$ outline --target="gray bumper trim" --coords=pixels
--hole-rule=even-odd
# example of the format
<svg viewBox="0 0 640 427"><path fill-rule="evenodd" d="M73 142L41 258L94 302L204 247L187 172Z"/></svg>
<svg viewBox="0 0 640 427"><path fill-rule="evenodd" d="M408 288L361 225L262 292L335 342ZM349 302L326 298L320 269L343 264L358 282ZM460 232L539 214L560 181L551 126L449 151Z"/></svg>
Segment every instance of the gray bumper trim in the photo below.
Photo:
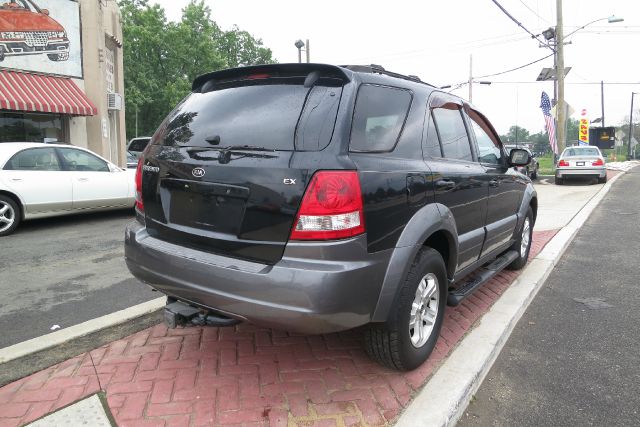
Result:
<svg viewBox="0 0 640 427"><path fill-rule="evenodd" d="M304 333L325 333L349 329L369 322L376 305L391 252L385 251L372 254L367 253L365 235L346 240L329 242L289 242L282 258L275 266L240 260L186 248L156 239L148 235L145 228L136 222L131 222L125 233L125 256L128 267L135 276L163 293L224 314L260 325Z"/></svg>

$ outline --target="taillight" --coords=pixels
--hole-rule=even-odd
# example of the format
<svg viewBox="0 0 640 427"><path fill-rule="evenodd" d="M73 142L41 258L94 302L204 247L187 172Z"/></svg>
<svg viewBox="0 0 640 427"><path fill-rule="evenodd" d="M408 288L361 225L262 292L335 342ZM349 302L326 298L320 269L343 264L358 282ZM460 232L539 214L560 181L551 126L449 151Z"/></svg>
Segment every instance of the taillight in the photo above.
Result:
<svg viewBox="0 0 640 427"><path fill-rule="evenodd" d="M365 232L361 189L358 174L354 171L319 171L313 177L304 195L290 236L291 240L322 240L347 238L361 234Z"/></svg>
<svg viewBox="0 0 640 427"><path fill-rule="evenodd" d="M604 165L604 161L603 159L599 159L594 162L592 162L592 166L602 166Z"/></svg>
<svg viewBox="0 0 640 427"><path fill-rule="evenodd" d="M144 161L144 156L141 156L138 161L135 178L135 207L140 213L144 213L144 206L142 198L142 168Z"/></svg>
<svg viewBox="0 0 640 427"><path fill-rule="evenodd" d="M569 166L569 162L568 162L564 160L560 160L558 163L558 167L567 167Z"/></svg>

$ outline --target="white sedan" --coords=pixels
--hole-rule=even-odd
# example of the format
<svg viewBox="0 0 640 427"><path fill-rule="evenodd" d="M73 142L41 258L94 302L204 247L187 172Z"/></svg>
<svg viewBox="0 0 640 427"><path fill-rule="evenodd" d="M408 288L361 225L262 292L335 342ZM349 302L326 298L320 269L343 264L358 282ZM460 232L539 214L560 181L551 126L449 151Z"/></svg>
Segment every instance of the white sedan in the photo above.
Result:
<svg viewBox="0 0 640 427"><path fill-rule="evenodd" d="M135 169L123 169L86 149L67 145L58 145L35 143L0 143L0 236L11 234L22 220L62 215L99 210L133 208L135 200Z"/></svg>

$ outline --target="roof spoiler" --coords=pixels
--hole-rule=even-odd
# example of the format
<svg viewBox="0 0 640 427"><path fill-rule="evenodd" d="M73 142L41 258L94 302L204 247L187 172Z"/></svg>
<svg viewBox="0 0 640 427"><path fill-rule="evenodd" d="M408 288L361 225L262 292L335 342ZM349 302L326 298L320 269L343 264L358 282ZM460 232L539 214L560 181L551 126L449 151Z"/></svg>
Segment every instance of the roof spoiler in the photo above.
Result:
<svg viewBox="0 0 640 427"><path fill-rule="evenodd" d="M346 83L351 81L351 72L341 67L332 65L307 63L292 63L290 64L276 64L260 65L226 69L205 74L195 78L192 85L192 92L200 93L209 91L214 87L216 82L274 77L306 77L313 73L316 80L320 77L336 78L341 80Z"/></svg>

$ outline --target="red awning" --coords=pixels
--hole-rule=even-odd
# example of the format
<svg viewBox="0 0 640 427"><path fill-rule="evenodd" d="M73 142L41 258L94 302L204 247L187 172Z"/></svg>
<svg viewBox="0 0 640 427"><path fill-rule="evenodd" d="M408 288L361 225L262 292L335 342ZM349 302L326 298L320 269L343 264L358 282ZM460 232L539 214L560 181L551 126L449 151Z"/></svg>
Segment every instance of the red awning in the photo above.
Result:
<svg viewBox="0 0 640 427"><path fill-rule="evenodd" d="M92 116L97 114L97 109L80 88L69 78L51 76L4 70L0 70L0 109L53 113L83 116Z"/></svg>

